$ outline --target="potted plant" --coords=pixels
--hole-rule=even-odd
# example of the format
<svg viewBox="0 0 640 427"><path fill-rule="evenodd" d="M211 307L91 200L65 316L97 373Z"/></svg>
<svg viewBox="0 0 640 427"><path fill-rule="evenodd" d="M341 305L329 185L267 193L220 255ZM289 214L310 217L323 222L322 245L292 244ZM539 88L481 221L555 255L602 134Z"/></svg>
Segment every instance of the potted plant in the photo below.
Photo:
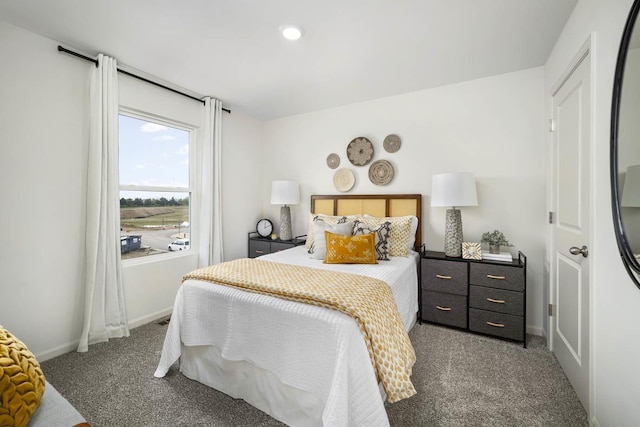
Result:
<svg viewBox="0 0 640 427"><path fill-rule="evenodd" d="M492 231L483 233L481 240L481 242L489 245L489 252L493 254L500 253L500 247L503 246L510 247L512 246L501 231L497 230Z"/></svg>

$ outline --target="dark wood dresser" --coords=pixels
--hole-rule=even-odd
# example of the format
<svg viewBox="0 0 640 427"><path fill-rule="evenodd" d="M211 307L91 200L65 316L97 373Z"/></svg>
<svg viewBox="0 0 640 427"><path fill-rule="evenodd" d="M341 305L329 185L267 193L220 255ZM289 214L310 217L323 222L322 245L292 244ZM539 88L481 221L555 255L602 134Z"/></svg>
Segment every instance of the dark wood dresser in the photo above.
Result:
<svg viewBox="0 0 640 427"><path fill-rule="evenodd" d="M518 258L510 262L504 262L446 257L443 252L423 251L421 261L420 288L420 319L426 321L459 328L521 342L526 348L526 256L518 251Z"/></svg>

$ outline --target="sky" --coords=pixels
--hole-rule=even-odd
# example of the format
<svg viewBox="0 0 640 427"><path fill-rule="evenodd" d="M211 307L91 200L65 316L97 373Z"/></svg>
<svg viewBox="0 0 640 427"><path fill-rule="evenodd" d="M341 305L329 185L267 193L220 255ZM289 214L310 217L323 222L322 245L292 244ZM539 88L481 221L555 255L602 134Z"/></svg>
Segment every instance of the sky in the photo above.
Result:
<svg viewBox="0 0 640 427"><path fill-rule="evenodd" d="M119 117L119 130L120 185L136 185L189 188L189 132L159 124L123 115ZM122 197L161 197L154 193L126 192ZM185 197L185 193L177 193L175 197ZM171 197L169 193L162 192L162 196Z"/></svg>

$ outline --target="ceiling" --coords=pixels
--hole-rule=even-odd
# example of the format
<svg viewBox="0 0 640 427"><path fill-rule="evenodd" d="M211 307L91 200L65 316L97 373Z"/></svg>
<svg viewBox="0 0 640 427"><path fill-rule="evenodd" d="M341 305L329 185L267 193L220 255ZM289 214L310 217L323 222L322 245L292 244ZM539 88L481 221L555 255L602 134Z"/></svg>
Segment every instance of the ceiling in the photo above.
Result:
<svg viewBox="0 0 640 427"><path fill-rule="evenodd" d="M0 19L56 40L64 46L94 56L99 52L113 56L121 63L198 94L220 98L226 106L264 120L299 114L544 65L577 0L214 0L54 0L0 0ZM280 37L278 26L292 22L303 27L306 35L295 43Z"/></svg>

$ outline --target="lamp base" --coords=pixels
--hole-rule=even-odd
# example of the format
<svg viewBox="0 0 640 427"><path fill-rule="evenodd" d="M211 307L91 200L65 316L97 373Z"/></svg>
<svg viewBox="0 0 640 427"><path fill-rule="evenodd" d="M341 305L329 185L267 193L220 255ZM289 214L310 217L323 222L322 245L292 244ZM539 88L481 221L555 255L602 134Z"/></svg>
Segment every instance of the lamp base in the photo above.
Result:
<svg viewBox="0 0 640 427"><path fill-rule="evenodd" d="M290 209L287 205L281 207L280 216L280 236L279 236L281 240L290 240L293 238L291 228L291 218Z"/></svg>
<svg viewBox="0 0 640 427"><path fill-rule="evenodd" d="M461 217L461 212L457 209L453 208L446 211L445 240L445 255L451 257L461 257L462 253L461 246L463 241L463 237Z"/></svg>

